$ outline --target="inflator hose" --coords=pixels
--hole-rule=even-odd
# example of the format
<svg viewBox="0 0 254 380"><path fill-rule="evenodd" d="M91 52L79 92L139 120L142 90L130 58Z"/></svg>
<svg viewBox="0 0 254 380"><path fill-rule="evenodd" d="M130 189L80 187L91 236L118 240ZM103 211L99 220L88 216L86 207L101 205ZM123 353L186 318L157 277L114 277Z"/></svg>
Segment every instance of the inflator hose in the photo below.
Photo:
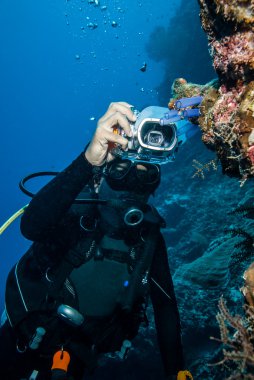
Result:
<svg viewBox="0 0 254 380"><path fill-rule="evenodd" d="M142 280L143 276L149 273L150 268L155 250L156 245L159 234L158 227L154 225L151 225L145 246L144 250L143 250L138 262L135 266L133 273L132 272L130 283L126 290L122 299L120 302L122 309L127 312L131 312L135 299L138 295L137 290L139 291L141 287L145 285Z"/></svg>

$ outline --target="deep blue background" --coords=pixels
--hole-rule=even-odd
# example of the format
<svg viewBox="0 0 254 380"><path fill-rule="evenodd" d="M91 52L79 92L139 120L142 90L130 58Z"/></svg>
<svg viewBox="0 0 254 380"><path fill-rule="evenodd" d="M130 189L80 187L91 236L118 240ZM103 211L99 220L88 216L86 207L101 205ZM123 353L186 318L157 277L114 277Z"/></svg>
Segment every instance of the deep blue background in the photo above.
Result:
<svg viewBox="0 0 254 380"><path fill-rule="evenodd" d="M44 170L60 170L78 155L88 141L96 125L96 120L91 122L90 117L99 118L106 110L111 101L125 100L141 108L149 104L158 104L156 87L163 77L163 63L157 63L148 58L145 47L150 34L155 27L166 24L174 14L179 1L160 0L159 3L151 0L144 3L135 0L103 1L100 5L106 5L107 9L103 11L98 7L81 0L72 1L46 0L41 1L27 0L0 0L0 43L1 47L0 66L0 109L1 139L0 143L1 173L1 203L0 224L30 200L18 190L18 181L30 172ZM19 223L16 221L5 231L0 240L1 262L0 303L2 303L2 296L6 273L30 243L21 237L19 231ZM149 66L145 74L139 70L145 60ZM98 27L92 31L86 26L90 22L97 23ZM112 27L111 21L117 21L118 27Z"/></svg>

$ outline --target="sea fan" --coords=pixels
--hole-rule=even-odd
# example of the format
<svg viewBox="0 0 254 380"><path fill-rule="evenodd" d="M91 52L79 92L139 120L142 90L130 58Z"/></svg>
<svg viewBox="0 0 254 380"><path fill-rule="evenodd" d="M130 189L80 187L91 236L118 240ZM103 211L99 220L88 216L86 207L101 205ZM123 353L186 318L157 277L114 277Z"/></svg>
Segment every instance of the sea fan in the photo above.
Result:
<svg viewBox="0 0 254 380"><path fill-rule="evenodd" d="M246 205L248 206L240 206L236 208L228 213L229 215L238 214L242 214L242 218L243 217L251 219L254 219L254 206L250 205Z"/></svg>
<svg viewBox="0 0 254 380"><path fill-rule="evenodd" d="M232 272L234 268L237 264L244 262L250 258L254 253L254 237L247 232L240 228L234 228L226 230L225 229L225 233L229 233L234 237L239 237L244 239L233 246L240 251L234 252L231 256L230 268Z"/></svg>

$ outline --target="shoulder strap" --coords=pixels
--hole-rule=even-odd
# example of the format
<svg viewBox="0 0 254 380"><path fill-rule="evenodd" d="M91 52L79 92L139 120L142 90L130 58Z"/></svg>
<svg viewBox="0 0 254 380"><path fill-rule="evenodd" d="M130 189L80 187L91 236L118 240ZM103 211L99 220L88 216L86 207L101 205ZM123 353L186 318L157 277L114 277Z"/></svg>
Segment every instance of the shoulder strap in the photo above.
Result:
<svg viewBox="0 0 254 380"><path fill-rule="evenodd" d="M49 291L49 295L54 298L58 298L59 291L62 289L63 284L73 270L73 269L78 267L93 257L96 249L96 232L91 234L80 241L66 253L61 261L52 272L48 274L48 278L47 278L50 283Z"/></svg>

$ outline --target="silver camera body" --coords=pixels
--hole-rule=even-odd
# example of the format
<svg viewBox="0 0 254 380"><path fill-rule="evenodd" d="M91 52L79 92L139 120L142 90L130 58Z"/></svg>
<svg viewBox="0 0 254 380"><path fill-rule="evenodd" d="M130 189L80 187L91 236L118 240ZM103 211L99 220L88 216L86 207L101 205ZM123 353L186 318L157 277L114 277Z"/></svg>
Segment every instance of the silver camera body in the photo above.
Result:
<svg viewBox="0 0 254 380"><path fill-rule="evenodd" d="M123 131L119 132L128 139L128 150L124 151L117 146L111 150L113 154L132 161L142 161L161 164L174 160L175 156L174 154L178 146L177 127L175 123L171 123L167 125L162 125L161 120L168 111L168 108L156 106L149 106L140 112L133 110L137 117L136 123L131 124L132 134L131 138L126 136Z"/></svg>

